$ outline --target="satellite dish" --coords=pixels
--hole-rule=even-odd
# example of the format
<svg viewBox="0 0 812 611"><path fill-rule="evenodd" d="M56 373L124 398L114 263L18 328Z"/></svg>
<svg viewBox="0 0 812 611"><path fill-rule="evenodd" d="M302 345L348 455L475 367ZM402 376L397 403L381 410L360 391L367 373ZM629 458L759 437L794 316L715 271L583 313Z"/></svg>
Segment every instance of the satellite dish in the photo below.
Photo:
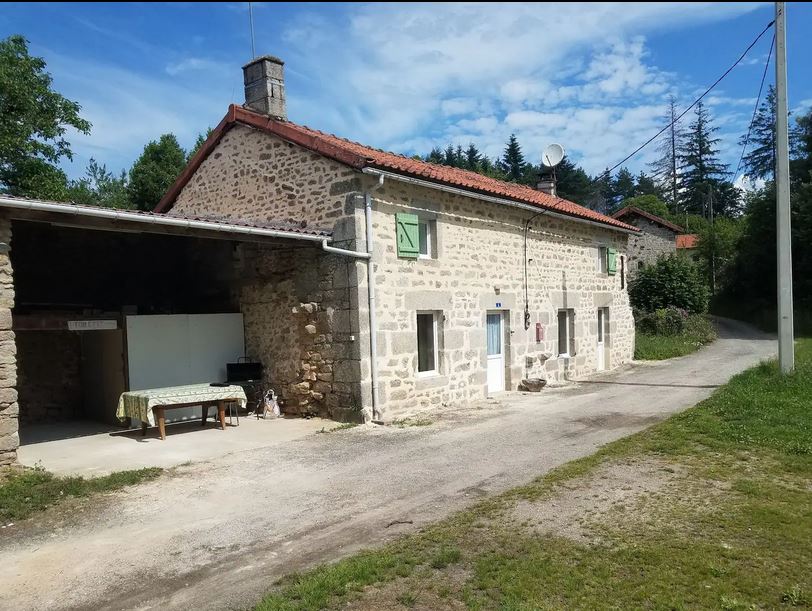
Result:
<svg viewBox="0 0 812 611"><path fill-rule="evenodd" d="M552 168L558 165L563 160L565 153L564 148L559 144L553 143L546 147L542 154L542 162L544 166Z"/></svg>

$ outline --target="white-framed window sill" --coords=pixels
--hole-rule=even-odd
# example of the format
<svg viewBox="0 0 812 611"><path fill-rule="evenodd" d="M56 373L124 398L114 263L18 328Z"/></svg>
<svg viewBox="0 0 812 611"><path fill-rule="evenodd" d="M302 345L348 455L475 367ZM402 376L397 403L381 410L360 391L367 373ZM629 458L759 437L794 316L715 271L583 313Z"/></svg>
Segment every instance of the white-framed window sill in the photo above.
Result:
<svg viewBox="0 0 812 611"><path fill-rule="evenodd" d="M437 370L433 370L431 371L416 372L416 377L420 379L428 379L436 377L440 377L441 375Z"/></svg>
<svg viewBox="0 0 812 611"><path fill-rule="evenodd" d="M558 358L572 358L570 354L568 353L562 353L558 355Z"/></svg>

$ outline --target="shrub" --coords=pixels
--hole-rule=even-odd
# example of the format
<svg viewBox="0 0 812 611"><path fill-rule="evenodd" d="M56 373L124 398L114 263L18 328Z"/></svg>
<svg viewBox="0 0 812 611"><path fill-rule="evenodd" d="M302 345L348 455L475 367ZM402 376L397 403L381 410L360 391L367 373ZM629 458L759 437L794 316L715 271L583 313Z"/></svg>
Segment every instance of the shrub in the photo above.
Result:
<svg viewBox="0 0 812 611"><path fill-rule="evenodd" d="M715 341L717 337L717 333L713 325L706 315L692 315L686 318L684 329L684 333L699 343L706 344Z"/></svg>
<svg viewBox="0 0 812 611"><path fill-rule="evenodd" d="M688 312L684 309L673 307L659 309L649 313L636 313L635 318L638 330L645 333L662 336L673 336L681 334L684 331L689 318Z"/></svg>
<svg viewBox="0 0 812 611"><path fill-rule="evenodd" d="M639 270L637 277L629 285L629 293L632 306L643 311L650 312L671 307L683 309L690 313L703 313L707 311L709 296L709 291L695 263L685 255L672 255L659 258L655 264Z"/></svg>

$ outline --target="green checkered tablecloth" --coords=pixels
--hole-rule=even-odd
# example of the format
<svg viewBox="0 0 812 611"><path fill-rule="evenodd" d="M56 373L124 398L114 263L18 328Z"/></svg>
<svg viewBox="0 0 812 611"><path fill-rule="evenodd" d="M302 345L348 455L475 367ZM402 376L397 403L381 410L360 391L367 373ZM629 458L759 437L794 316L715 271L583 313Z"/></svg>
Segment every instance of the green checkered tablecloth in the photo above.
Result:
<svg viewBox="0 0 812 611"><path fill-rule="evenodd" d="M205 383L199 384L132 391L123 393L119 400L116 416L122 420L128 417L136 418L154 427L155 423L153 412L153 408L157 406L166 406L212 402L221 400L238 402L240 408L244 408L247 401L244 389L238 385L222 386L212 386Z"/></svg>

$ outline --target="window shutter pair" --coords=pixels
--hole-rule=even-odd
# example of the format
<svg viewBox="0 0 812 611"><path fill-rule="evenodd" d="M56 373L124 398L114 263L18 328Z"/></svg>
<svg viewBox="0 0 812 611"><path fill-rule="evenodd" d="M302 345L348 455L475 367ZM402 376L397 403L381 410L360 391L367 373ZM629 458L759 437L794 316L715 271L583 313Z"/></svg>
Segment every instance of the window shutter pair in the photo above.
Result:
<svg viewBox="0 0 812 611"><path fill-rule="evenodd" d="M396 213L396 230L397 252L398 257L417 259L419 255L419 223L418 216L414 214L404 213Z"/></svg>
<svg viewBox="0 0 812 611"><path fill-rule="evenodd" d="M607 269L608 275L615 275L617 272L617 250L614 248L607 248Z"/></svg>

